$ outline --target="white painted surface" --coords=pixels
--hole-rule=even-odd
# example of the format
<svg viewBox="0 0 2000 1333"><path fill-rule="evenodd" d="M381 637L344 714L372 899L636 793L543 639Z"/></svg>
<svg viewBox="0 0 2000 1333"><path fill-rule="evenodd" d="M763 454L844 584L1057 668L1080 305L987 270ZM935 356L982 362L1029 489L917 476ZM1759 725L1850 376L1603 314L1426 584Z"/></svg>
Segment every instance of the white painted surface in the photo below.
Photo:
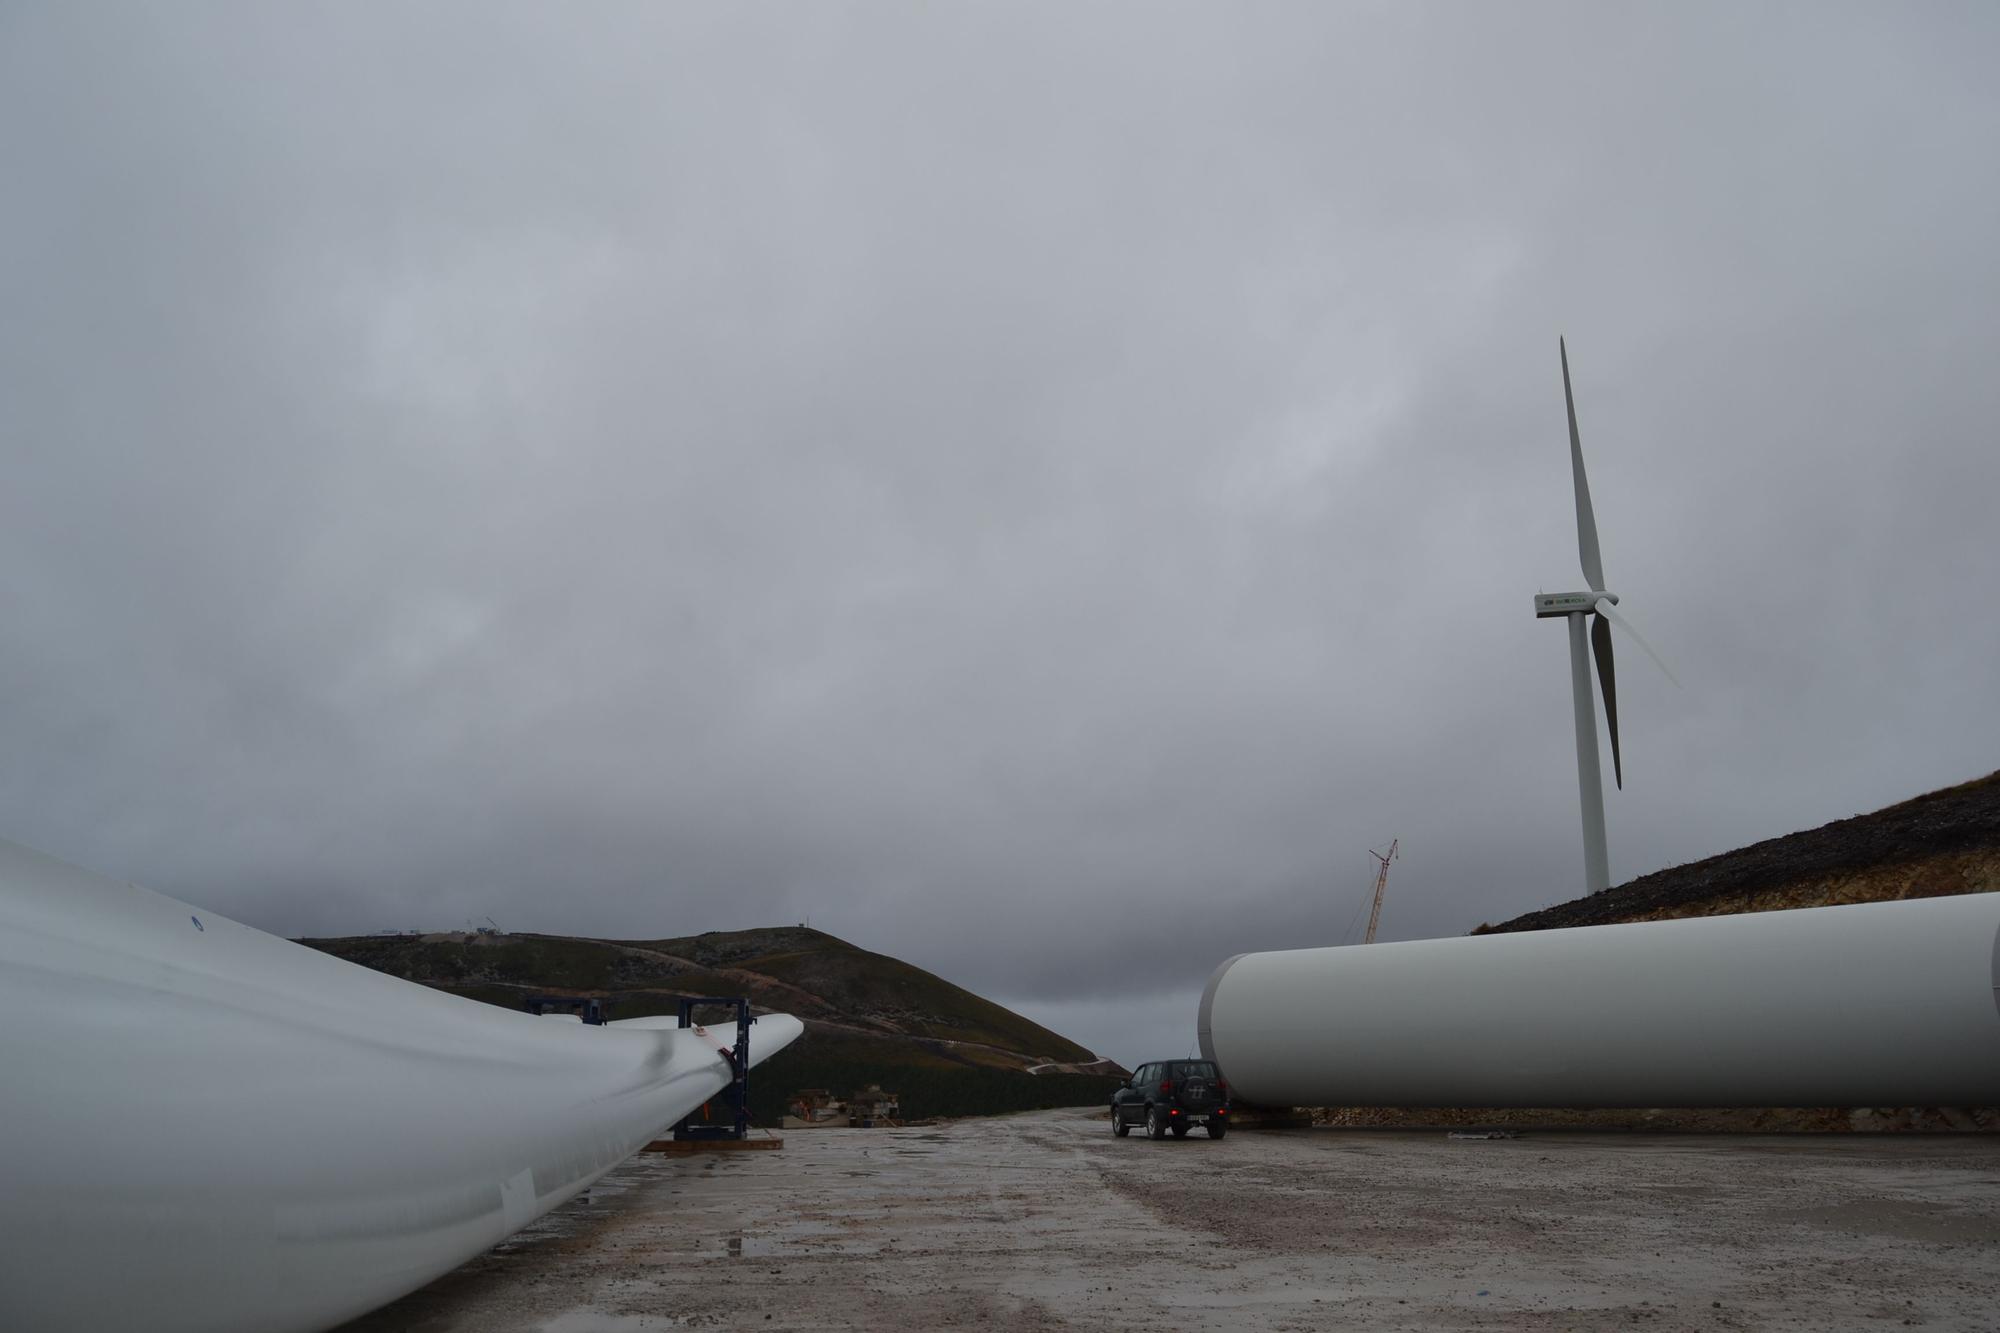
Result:
<svg viewBox="0 0 2000 1333"><path fill-rule="evenodd" d="M1996 1007L2000 893L1694 919L1242 955L1218 968L1198 1019L1201 1045L1245 1101L1279 1105L1675 1107L1716 1106L1990 1105L2000 1103L2000 1007Z"/></svg>
<svg viewBox="0 0 2000 1333"><path fill-rule="evenodd" d="M643 1022L598 1027L545 1022L392 978L0 841L0 1329L279 1333L327 1328L427 1283L572 1196L728 1083L727 1038ZM751 1028L753 1064L797 1038L803 1026L789 1015L765 1015Z"/></svg>
<svg viewBox="0 0 2000 1333"><path fill-rule="evenodd" d="M1578 766L1583 851L1586 870L1586 893L1597 893L1609 886L1610 878L1598 732L1592 690L1592 673L1585 616L1577 612L1567 616L1573 696L1573 720Z"/></svg>

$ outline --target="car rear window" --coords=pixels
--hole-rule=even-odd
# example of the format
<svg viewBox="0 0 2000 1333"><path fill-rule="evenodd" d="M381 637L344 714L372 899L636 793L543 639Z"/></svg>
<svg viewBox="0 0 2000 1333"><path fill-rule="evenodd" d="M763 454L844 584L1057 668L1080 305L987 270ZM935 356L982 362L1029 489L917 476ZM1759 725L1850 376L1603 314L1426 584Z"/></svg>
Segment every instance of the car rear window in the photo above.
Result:
<svg viewBox="0 0 2000 1333"><path fill-rule="evenodd" d="M1205 1061L1183 1061L1173 1063L1173 1077L1195 1077L1213 1079L1217 1076L1213 1063Z"/></svg>

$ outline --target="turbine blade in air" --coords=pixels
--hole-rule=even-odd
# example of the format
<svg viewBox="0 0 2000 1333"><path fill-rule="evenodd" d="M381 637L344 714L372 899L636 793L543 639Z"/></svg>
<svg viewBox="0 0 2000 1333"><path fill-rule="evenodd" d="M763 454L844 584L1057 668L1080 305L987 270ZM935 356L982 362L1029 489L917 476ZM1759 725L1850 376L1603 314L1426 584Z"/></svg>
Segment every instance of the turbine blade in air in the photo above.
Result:
<svg viewBox="0 0 2000 1333"><path fill-rule="evenodd" d="M1614 774L1618 786L1622 791L1622 765L1619 738L1612 642L1609 623L1600 615L1592 621L1591 638L1606 715L1614 764Z"/></svg>
<svg viewBox="0 0 2000 1333"><path fill-rule="evenodd" d="M1580 558L1583 572L1592 591L1603 592L1605 587L1598 538L1582 453L1564 340L1559 338L1571 448Z"/></svg>
<svg viewBox="0 0 2000 1333"><path fill-rule="evenodd" d="M1635 628L1630 620L1612 608L1608 602L1600 600L1594 608L1598 616L1609 619L1615 623L1638 644L1655 663L1666 677L1676 688L1680 688L1680 682L1661 657Z"/></svg>

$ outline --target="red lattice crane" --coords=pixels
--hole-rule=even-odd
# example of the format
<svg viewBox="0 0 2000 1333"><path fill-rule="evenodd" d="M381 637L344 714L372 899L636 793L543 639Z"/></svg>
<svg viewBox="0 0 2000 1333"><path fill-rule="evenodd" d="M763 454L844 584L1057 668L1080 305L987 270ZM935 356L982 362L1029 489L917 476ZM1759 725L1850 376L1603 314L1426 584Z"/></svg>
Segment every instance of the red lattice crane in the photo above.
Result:
<svg viewBox="0 0 2000 1333"><path fill-rule="evenodd" d="M1388 853L1378 853L1371 849L1369 854L1380 862L1380 868L1375 882L1372 907L1364 940L1364 944L1373 944L1377 933L1389 871L1389 863L1397 856L1399 839L1393 839Z"/></svg>

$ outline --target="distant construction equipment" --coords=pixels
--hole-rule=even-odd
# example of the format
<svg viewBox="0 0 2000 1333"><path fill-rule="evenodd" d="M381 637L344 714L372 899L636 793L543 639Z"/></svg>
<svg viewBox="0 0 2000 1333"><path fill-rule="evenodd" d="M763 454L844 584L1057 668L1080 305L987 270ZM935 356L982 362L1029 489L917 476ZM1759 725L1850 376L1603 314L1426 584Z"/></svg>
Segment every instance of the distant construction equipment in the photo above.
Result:
<svg viewBox="0 0 2000 1333"><path fill-rule="evenodd" d="M794 1093L787 1106L786 1128L804 1128L841 1125L857 1128L897 1127L902 1124L898 1093L883 1090L879 1084L872 1084L843 1101L824 1089L803 1089Z"/></svg>
<svg viewBox="0 0 2000 1333"><path fill-rule="evenodd" d="M900 1109L898 1093L884 1091L879 1084L872 1084L867 1088L854 1094L849 1100L850 1126L858 1128L873 1128L879 1125L894 1126L900 1124Z"/></svg>
<svg viewBox="0 0 2000 1333"><path fill-rule="evenodd" d="M1398 854L1399 839L1393 839L1388 853L1379 853L1370 848L1370 853L1380 864L1373 892L1373 902L1363 944L1371 944L1375 941L1383 904L1390 863Z"/></svg>

